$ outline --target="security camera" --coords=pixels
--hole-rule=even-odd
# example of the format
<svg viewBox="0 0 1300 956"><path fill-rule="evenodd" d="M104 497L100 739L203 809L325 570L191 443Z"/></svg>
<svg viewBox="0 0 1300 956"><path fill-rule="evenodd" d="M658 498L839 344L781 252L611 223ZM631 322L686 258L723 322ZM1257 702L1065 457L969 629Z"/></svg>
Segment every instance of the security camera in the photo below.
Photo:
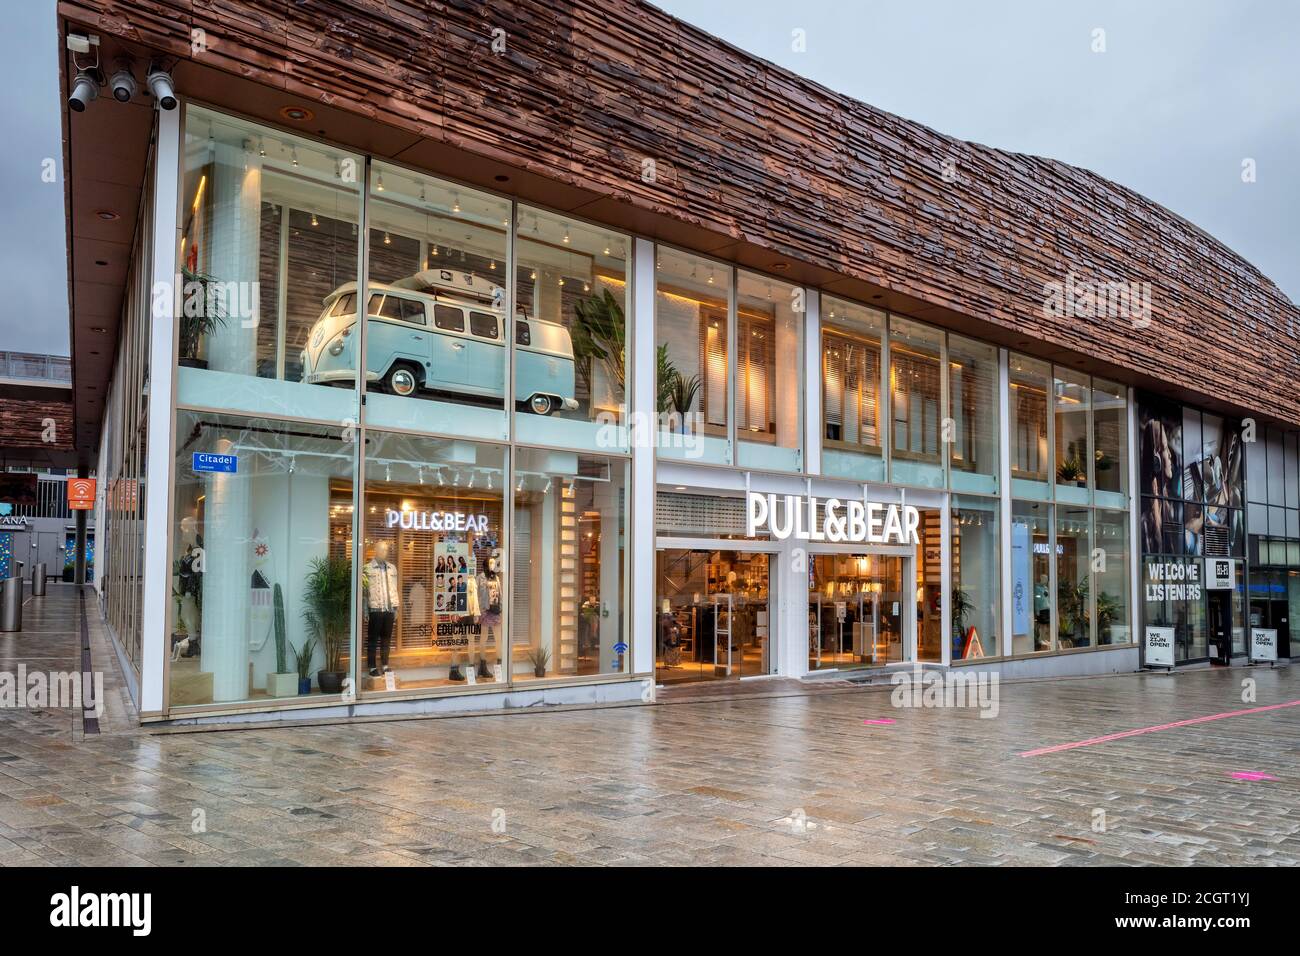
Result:
<svg viewBox="0 0 1300 956"><path fill-rule="evenodd" d="M93 72L86 70L80 70L73 81L72 88L68 98L68 108L75 112L83 112L89 103L97 98L99 85Z"/></svg>
<svg viewBox="0 0 1300 956"><path fill-rule="evenodd" d="M147 82L150 91L161 109L169 111L175 109L177 105L177 99L171 77L167 72L154 67L147 76Z"/></svg>
<svg viewBox="0 0 1300 956"><path fill-rule="evenodd" d="M114 99L120 102L129 102L137 92L137 85L128 63L123 63L118 70L110 79L109 84Z"/></svg>

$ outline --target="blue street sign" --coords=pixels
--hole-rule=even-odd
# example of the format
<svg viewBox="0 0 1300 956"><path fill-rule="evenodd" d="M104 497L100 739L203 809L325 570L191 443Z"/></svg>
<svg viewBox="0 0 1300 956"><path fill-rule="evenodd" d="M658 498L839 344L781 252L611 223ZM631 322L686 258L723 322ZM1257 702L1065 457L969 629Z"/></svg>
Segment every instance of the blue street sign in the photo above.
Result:
<svg viewBox="0 0 1300 956"><path fill-rule="evenodd" d="M192 469L196 472L216 472L233 473L237 472L237 456L208 453L193 452Z"/></svg>

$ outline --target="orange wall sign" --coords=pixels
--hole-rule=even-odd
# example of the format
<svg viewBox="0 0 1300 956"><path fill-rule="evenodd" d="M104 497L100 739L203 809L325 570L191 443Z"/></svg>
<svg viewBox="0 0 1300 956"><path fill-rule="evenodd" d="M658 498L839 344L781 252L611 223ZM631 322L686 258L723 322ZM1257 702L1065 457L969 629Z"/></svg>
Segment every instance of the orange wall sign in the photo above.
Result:
<svg viewBox="0 0 1300 956"><path fill-rule="evenodd" d="M87 478L70 478L67 482L68 505L70 510L91 510L95 507L96 485L96 480Z"/></svg>

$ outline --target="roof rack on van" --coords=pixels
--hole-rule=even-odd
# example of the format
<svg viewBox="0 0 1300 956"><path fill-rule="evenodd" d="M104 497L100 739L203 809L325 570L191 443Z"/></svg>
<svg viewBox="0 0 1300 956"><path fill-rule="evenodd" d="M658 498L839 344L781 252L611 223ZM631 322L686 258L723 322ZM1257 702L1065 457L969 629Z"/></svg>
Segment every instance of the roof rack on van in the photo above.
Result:
<svg viewBox="0 0 1300 956"><path fill-rule="evenodd" d="M389 283L393 287L409 289L436 296L440 294L454 293L460 296L495 303L503 294L503 287L467 272L443 268L421 270L413 275Z"/></svg>

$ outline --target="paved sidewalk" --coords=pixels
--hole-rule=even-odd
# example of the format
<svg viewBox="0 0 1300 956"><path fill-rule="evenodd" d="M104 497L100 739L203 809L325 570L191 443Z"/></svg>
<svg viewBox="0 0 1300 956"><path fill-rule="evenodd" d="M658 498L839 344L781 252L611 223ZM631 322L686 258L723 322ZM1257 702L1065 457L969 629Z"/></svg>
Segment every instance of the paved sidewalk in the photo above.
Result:
<svg viewBox="0 0 1300 956"><path fill-rule="evenodd" d="M1017 756L1024 751L1143 727L1300 699L1300 668L1242 669L1003 684L998 717L982 720L975 709L895 709L888 688L842 688L795 696L751 697L664 706L270 729L149 734L115 718L99 736L82 737L71 713L0 710L0 864L77 865L801 864L1300 864L1300 707L1287 707L1158 731L1034 757ZM43 627L0 639L0 670L24 661L71 662L75 619L54 607L27 618ZM1255 702L1241 700L1245 679L1258 682ZM1234 779L1236 772L1263 773L1276 779Z"/></svg>

